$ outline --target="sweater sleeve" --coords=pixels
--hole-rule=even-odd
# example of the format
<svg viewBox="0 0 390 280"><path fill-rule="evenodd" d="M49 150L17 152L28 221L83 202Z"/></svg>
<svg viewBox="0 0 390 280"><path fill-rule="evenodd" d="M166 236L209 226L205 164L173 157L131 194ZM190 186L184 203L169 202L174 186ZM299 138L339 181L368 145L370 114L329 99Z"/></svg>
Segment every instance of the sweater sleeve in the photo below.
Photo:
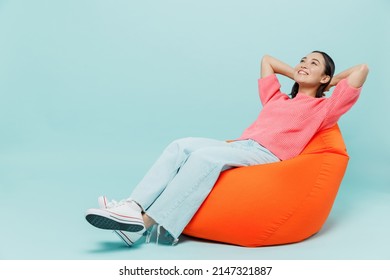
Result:
<svg viewBox="0 0 390 280"><path fill-rule="evenodd" d="M260 78L258 81L258 87L260 99L262 104L264 105L275 96L282 94L280 90L281 86L275 74L268 76L264 78Z"/></svg>
<svg viewBox="0 0 390 280"><path fill-rule="evenodd" d="M327 99L328 105L328 109L327 116L325 119L323 127L327 128L335 124L343 114L350 110L352 106L356 103L360 95L361 88L354 88L348 84L347 79L343 79L338 83L331 96Z"/></svg>

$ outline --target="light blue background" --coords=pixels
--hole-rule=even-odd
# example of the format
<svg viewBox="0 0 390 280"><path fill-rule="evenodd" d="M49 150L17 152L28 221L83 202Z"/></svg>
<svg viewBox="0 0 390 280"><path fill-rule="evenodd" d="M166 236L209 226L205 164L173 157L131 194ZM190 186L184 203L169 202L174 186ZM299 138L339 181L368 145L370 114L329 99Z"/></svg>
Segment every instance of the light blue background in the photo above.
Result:
<svg viewBox="0 0 390 280"><path fill-rule="evenodd" d="M0 1L0 186L1 195L0 259L390 259L390 241L390 164L389 99L390 0L341 1L291 1L287 0L261 1L194 0L138 1L125 0L109 1L78 0L66 1L38 0L32 1ZM222 139L236 138L254 120L260 108L257 92L260 59L265 54L270 54L292 65L309 52L318 49L328 52L336 62L337 72L359 63L369 63L370 73L358 104L339 122L351 157L350 163L332 212L322 231L307 241L291 245L262 248L245 248L202 241L186 237L175 247L149 245L131 249L124 247L112 233L93 228L84 221L84 213L87 208L96 207L96 199L101 193L117 200L126 197L166 145L174 139L186 136L198 136ZM282 78L283 90L289 91L293 83Z"/></svg>

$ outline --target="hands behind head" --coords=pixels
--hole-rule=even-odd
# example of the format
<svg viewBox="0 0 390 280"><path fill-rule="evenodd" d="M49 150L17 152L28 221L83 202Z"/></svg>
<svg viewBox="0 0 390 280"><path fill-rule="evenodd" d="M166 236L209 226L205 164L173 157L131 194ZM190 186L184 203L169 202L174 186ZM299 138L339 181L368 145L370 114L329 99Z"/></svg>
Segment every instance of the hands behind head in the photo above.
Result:
<svg viewBox="0 0 390 280"><path fill-rule="evenodd" d="M329 91L332 87L337 85L336 79L332 78L328 86L324 89L324 93ZM325 96L325 94L322 95Z"/></svg>

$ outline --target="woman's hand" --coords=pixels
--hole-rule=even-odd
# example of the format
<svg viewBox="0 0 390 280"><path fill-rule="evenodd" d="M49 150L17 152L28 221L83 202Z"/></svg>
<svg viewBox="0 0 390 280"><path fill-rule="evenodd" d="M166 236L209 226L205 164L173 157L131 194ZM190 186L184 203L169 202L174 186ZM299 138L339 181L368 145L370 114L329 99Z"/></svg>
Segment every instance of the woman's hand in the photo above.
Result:
<svg viewBox="0 0 390 280"><path fill-rule="evenodd" d="M335 77L333 77L330 82L328 86L324 89L324 92L328 92L332 87L336 86L338 82L336 81Z"/></svg>
<svg viewBox="0 0 390 280"><path fill-rule="evenodd" d="M270 75L275 74L280 74L285 76L291 79L293 79L294 75L294 68L283 62L273 57L268 55L264 55L261 62L261 77L263 78Z"/></svg>

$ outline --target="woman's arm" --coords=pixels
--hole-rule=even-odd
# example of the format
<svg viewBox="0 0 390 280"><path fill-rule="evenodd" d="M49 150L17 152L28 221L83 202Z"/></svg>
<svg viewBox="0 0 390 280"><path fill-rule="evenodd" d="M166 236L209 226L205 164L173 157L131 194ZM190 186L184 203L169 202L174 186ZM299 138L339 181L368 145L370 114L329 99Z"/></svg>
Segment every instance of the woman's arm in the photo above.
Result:
<svg viewBox="0 0 390 280"><path fill-rule="evenodd" d="M285 76L291 79L293 79L294 72L294 68L283 62L271 56L267 55L266 55L262 57L261 66L261 77L263 78L270 75L275 74L280 74Z"/></svg>
<svg viewBox="0 0 390 280"><path fill-rule="evenodd" d="M352 67L346 70L341 72L333 77L330 83L329 88L333 87L331 86L336 86L340 80L347 78L347 81L349 85L356 88L360 88L364 83L367 77L369 70L367 65L365 64L361 64Z"/></svg>

